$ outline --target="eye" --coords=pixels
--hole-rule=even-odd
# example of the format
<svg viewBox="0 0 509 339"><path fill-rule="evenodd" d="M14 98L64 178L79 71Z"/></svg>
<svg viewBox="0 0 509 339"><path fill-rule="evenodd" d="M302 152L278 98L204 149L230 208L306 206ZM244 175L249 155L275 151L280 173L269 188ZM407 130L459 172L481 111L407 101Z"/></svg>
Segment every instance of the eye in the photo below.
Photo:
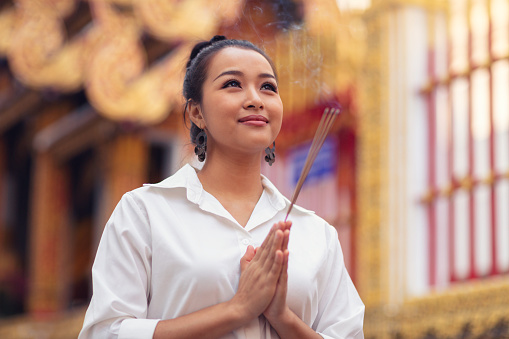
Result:
<svg viewBox="0 0 509 339"><path fill-rule="evenodd" d="M227 80L229 81L225 82L222 88L235 87L239 87L240 89L241 85L240 87L240 82L236 80Z"/></svg>
<svg viewBox="0 0 509 339"><path fill-rule="evenodd" d="M274 92L277 93L277 86L271 83L264 83L261 88L261 89L265 90L269 90Z"/></svg>

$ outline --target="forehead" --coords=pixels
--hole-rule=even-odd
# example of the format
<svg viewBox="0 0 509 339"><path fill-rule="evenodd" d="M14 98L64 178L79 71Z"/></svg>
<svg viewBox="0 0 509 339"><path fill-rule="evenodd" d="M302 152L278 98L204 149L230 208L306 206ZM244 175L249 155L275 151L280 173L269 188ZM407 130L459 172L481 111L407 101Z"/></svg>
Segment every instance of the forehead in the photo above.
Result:
<svg viewBox="0 0 509 339"><path fill-rule="evenodd" d="M256 51L249 49L234 47L228 47L219 51L211 58L208 70L208 77L213 79L218 75L227 70L240 70L244 72L268 73L274 75L273 69L267 59L262 55Z"/></svg>

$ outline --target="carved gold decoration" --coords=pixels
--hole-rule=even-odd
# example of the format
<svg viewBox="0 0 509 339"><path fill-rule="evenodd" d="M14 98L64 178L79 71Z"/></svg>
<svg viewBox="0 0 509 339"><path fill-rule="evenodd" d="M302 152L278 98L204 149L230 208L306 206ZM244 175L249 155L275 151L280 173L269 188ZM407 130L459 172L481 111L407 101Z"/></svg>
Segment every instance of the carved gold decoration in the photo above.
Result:
<svg viewBox="0 0 509 339"><path fill-rule="evenodd" d="M468 191L471 190L474 184L473 179L469 176L467 176L460 180L460 184L461 188L462 188Z"/></svg>
<svg viewBox="0 0 509 339"><path fill-rule="evenodd" d="M372 0L372 8L376 10L384 10L391 9L404 6L418 6L425 9L432 10L445 10L448 6L448 0Z"/></svg>
<svg viewBox="0 0 509 339"><path fill-rule="evenodd" d="M495 172L490 172L486 177L480 178L477 180L475 180L469 176L462 178L459 182L459 188L464 189L468 191L473 189L474 186L478 184L493 185L498 176ZM424 203L429 203L438 196L450 197L454 191L456 187L456 185L452 183L448 183L446 186L440 187L435 190L430 190L421 197L421 201ZM504 177L503 173L501 176Z"/></svg>
<svg viewBox="0 0 509 339"><path fill-rule="evenodd" d="M77 338L80 330L83 324L83 320L85 313L84 309L69 311L58 317L40 320L36 320L33 316L29 315L15 317L11 317L4 321L0 321L0 338L17 339L33 339L40 338L41 334L52 339L62 339Z"/></svg>
<svg viewBox="0 0 509 339"><path fill-rule="evenodd" d="M0 12L0 55L6 55L11 44L12 38L14 34L14 30L16 18L16 11L13 9L8 9Z"/></svg>
<svg viewBox="0 0 509 339"><path fill-rule="evenodd" d="M421 202L425 204L428 204L432 202L435 197L435 195L433 191L432 190L428 190L423 196L421 199Z"/></svg>
<svg viewBox="0 0 509 339"><path fill-rule="evenodd" d="M244 0L218 2L209 0L165 1L157 0L143 1L121 0L88 0L94 18L93 23L68 42L63 20L74 11L79 0L17 0L17 6L0 12L0 55L7 55L13 73L30 88L50 88L63 92L72 92L85 88L91 102L98 111L113 120L129 120L142 123L153 124L163 120L176 104L181 103L180 90L185 62L190 47L186 41L195 42L198 38L207 39L216 32L220 25L232 23L239 18ZM177 47L165 58L148 69L144 47L141 42L141 37L145 30ZM115 10L116 5L125 6L122 11Z"/></svg>
<svg viewBox="0 0 509 339"><path fill-rule="evenodd" d="M387 136L384 131L385 122L384 117L387 113L380 110L387 96L381 83L386 77L387 38L384 34L382 28L385 24L382 17L378 15L374 15L367 20L367 38L366 43L370 48L364 60L364 66L358 75L359 79L359 130L358 153L358 181L357 185L358 209L358 227L357 252L358 262L357 272L359 292L368 309L380 305L387 294L388 283L382 262L387 259L381 244L385 241L382 225L382 217L383 205L382 196L383 184L382 179L386 170L383 157L386 152ZM369 328L369 322L364 327Z"/></svg>
<svg viewBox="0 0 509 339"><path fill-rule="evenodd" d="M137 13L150 33L164 40L173 40L177 39L193 40L199 37L207 37L213 35L217 30L221 23L230 23L239 18L243 3L241 0L218 1L210 0L193 0L189 1L173 0L146 0L133 2ZM189 18L193 18L192 23Z"/></svg>
<svg viewBox="0 0 509 339"><path fill-rule="evenodd" d="M306 25L312 34L319 36L329 34L338 30L340 25L338 18L340 17L339 10L335 1L308 0L303 3L306 13Z"/></svg>
<svg viewBox="0 0 509 339"><path fill-rule="evenodd" d="M494 172L490 172L485 178L481 179L481 183L489 185L493 185L496 177Z"/></svg>
<svg viewBox="0 0 509 339"><path fill-rule="evenodd" d="M481 334L494 327L499 322L509 317L507 306L509 302L509 278L501 278L455 285L446 292L436 292L426 297L410 300L399 307L390 309L381 306L369 309L366 314L365 325L365 336L378 339L385 338L393 338L397 335L402 338L424 338L431 333L437 338L460 338L462 333L467 330L471 333L469 338L476 338Z"/></svg>
<svg viewBox="0 0 509 339"><path fill-rule="evenodd" d="M73 7L75 1L56 1L53 6L51 1L31 1L25 0L19 2L19 9L17 13L18 19L10 45L8 54L11 67L18 77L29 86L36 87L51 87L61 90L76 90L82 84L82 64L84 55L80 53L80 48L74 44L65 46L65 37L62 19Z"/></svg>
<svg viewBox="0 0 509 339"><path fill-rule="evenodd" d="M446 186L439 191L440 194L446 197L451 197L454 190L454 186L451 184L450 184Z"/></svg>

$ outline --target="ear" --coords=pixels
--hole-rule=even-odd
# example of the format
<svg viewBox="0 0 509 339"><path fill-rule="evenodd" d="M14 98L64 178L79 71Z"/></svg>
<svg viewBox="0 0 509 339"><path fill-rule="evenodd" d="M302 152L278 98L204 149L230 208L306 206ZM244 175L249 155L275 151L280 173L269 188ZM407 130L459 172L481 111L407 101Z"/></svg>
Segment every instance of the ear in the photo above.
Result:
<svg viewBox="0 0 509 339"><path fill-rule="evenodd" d="M203 116L201 108L202 107L198 104L197 104L190 100L187 107L188 114L190 119L195 125L201 129L204 129L206 125Z"/></svg>

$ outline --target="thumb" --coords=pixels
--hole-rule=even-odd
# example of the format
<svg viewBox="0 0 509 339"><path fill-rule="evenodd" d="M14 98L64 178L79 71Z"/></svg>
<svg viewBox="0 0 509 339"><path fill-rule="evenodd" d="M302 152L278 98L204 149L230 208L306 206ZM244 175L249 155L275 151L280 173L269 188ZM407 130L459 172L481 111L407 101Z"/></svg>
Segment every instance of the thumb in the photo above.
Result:
<svg viewBox="0 0 509 339"><path fill-rule="evenodd" d="M255 250L253 246L249 245L246 250L246 252L242 258L241 257L240 264L241 272L246 268L250 261L254 258L255 252Z"/></svg>

